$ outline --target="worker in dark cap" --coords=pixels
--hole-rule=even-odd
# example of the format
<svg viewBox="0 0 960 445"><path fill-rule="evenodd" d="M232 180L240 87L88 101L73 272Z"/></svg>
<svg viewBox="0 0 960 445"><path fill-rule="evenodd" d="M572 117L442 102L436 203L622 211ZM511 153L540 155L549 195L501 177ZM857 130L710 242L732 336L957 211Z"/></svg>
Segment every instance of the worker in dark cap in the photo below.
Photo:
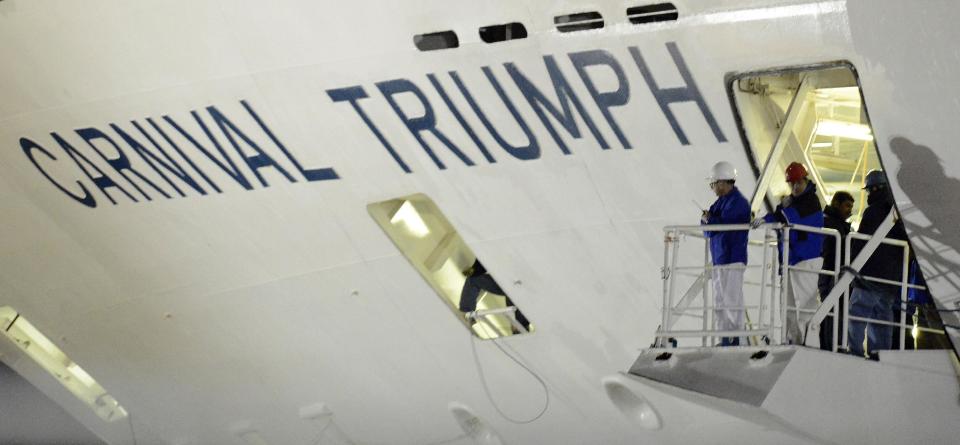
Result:
<svg viewBox="0 0 960 445"><path fill-rule="evenodd" d="M889 322L899 321L894 318L895 313L899 313L900 297L900 286L857 279L850 300L850 315ZM873 235L893 208L893 199L885 173L878 170L871 170L866 177L864 189L868 192L867 205L860 222L858 233ZM877 350L892 349L893 331L891 326L854 320L851 319L848 327L849 343L849 353L859 356L874 356ZM903 247L884 244L880 244L860 270L860 276L885 279L898 282L902 280L903 260ZM885 238L908 240L902 221L898 220ZM851 247L851 257L855 258L865 244L865 241L853 240ZM866 349L864 349L864 338L866 334Z"/></svg>

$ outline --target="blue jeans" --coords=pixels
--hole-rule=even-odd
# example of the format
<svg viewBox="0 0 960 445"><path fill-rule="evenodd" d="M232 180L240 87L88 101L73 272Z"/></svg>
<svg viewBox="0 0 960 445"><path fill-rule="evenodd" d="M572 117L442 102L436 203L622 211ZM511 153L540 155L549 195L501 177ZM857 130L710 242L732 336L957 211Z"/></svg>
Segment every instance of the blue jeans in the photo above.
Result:
<svg viewBox="0 0 960 445"><path fill-rule="evenodd" d="M895 292L878 289L863 289L855 286L850 299L850 315L893 322L893 304L899 299ZM867 341L867 352L871 353L880 350L887 350L892 348L892 341L893 327L886 325L856 321L851 319L849 323L849 350L851 354L863 357L865 353L863 347L864 333L866 329Z"/></svg>

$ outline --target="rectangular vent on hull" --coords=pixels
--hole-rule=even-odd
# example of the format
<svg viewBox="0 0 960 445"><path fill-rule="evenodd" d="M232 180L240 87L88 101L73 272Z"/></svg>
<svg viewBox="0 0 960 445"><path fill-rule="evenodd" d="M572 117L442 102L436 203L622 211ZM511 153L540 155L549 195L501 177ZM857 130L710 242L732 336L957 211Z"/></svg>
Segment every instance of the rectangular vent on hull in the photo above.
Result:
<svg viewBox="0 0 960 445"><path fill-rule="evenodd" d="M553 18L558 31L562 33L604 28L604 21L600 13L596 12L584 12L557 16Z"/></svg>
<svg viewBox="0 0 960 445"><path fill-rule="evenodd" d="M451 30L445 31L422 34L414 36L414 43L418 50L423 51L430 51L453 48L457 48L459 45L459 41L455 32Z"/></svg>
<svg viewBox="0 0 960 445"><path fill-rule="evenodd" d="M666 21L676 21L679 15L677 8L671 3L656 4L640 6L628 8L626 12L629 21L633 24L641 24Z"/></svg>
<svg viewBox="0 0 960 445"><path fill-rule="evenodd" d="M518 39L523 39L527 37L527 32L523 24L516 22L507 24L486 26L479 29L479 33L482 40L486 43L492 43Z"/></svg>

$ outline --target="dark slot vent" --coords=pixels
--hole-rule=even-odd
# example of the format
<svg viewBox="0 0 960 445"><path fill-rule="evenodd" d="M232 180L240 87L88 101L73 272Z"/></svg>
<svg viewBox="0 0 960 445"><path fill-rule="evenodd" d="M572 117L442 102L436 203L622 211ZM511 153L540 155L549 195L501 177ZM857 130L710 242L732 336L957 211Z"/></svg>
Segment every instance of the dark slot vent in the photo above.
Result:
<svg viewBox="0 0 960 445"><path fill-rule="evenodd" d="M479 29L479 33L482 40L487 43L492 43L518 39L522 39L527 37L527 32L523 24L514 22L506 24L486 26Z"/></svg>
<svg viewBox="0 0 960 445"><path fill-rule="evenodd" d="M676 21L679 15L676 7L671 3L662 3L658 4L648 5L628 8L626 12L629 21L634 24L640 24L667 21Z"/></svg>
<svg viewBox="0 0 960 445"><path fill-rule="evenodd" d="M457 48L459 45L458 37L454 31L443 31L431 33L423 34L414 36L414 42L417 48L421 51L429 51L453 48Z"/></svg>
<svg viewBox="0 0 960 445"><path fill-rule="evenodd" d="M593 29L604 28L604 21L601 15L597 12L585 12L558 16L554 17L554 22L559 32L572 32Z"/></svg>

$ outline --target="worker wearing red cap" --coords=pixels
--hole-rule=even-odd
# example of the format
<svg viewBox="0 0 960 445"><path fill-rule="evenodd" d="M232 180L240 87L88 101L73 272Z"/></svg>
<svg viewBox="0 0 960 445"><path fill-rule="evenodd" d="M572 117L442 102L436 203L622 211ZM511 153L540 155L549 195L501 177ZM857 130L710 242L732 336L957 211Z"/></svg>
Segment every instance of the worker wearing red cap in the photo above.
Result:
<svg viewBox="0 0 960 445"><path fill-rule="evenodd" d="M807 322L818 305L818 272L822 266L823 259L821 255L824 235L795 230L791 230L789 256L784 262L781 246L781 262L791 265L786 304L788 308L786 324L788 342L795 344L802 344ZM753 225L778 222L785 224L823 227L823 214L816 191L816 184L808 179L808 172L802 164L793 161L786 169L786 182L790 185L791 193L783 198L781 204L776 207L775 211L754 221ZM794 307L799 308L799 321Z"/></svg>

